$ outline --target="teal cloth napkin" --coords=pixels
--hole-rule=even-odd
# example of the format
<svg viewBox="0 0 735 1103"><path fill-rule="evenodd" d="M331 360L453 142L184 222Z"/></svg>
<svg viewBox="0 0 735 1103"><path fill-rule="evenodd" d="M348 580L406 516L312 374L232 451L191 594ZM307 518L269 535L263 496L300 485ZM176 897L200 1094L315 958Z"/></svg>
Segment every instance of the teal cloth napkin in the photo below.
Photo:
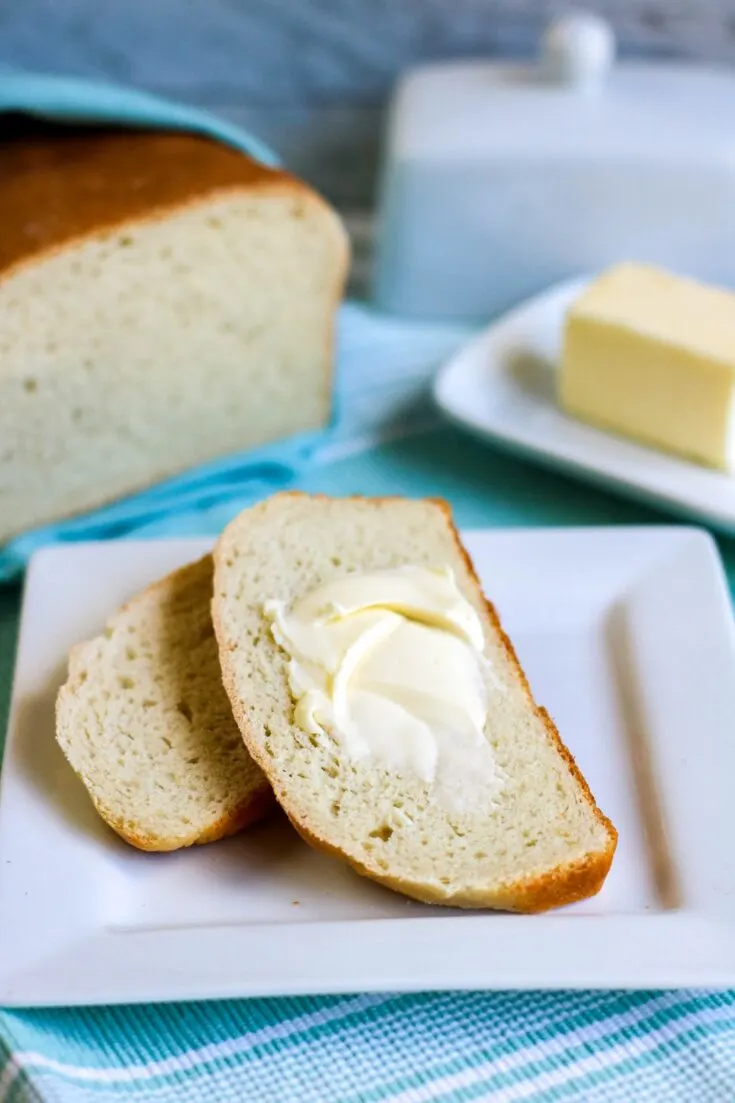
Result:
<svg viewBox="0 0 735 1103"><path fill-rule="evenodd" d="M110 123L135 127L151 127L190 131L208 135L243 151L268 166L276 166L279 162L277 155L264 143L252 135L210 113L134 89L67 77L38 74L2 69L0 73L0 112L22 112L64 123Z"/></svg>
<svg viewBox="0 0 735 1103"><path fill-rule="evenodd" d="M724 1103L735 1098L735 993L656 992L497 993L345 996L81 1010L0 1012L0 1103L175 1103L449 1103L577 1100L581 1103ZM467 335L456 327L425 327L384 319L356 303L344 307L340 320L339 382L340 416L329 434L295 455L292 442L256 459L252 455L204 469L94 515L14 542L0 561L7 575L17 571L38 542L98 535L215 533L243 504L281 484L334 494L439 494L449 498L461 526L650 523L666 519L649 510L491 451L438 422L426 393L435 368ZM18 587L0 587L0 726L8 697L18 617ZM731 583L735 580L735 545L720 542Z"/></svg>

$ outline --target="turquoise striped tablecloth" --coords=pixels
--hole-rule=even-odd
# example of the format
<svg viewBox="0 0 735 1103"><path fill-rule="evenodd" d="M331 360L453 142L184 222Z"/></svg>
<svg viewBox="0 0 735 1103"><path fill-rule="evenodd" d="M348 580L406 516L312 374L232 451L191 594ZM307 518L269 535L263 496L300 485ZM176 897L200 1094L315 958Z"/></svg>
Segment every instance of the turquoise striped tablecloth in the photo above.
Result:
<svg viewBox="0 0 735 1103"><path fill-rule="evenodd" d="M363 995L112 1009L0 1012L0 1103L76 1103L128 1100L198 1103L449 1103L578 1100L587 1103L723 1103L735 1099L735 993L656 992ZM381 320L354 306L344 313L341 364L342 416L338 427L302 472L291 475L292 486L338 494L353 492L445 495L463 526L652 523L668 520L652 511L496 453L439 424L426 399L426 384L436 365L463 336L459 330L418 328ZM190 502L185 510L137 517L135 524L151 535L216 531L257 489L245 495L204 496L200 508ZM6 711L19 605L18 587L0 587L0 714ZM735 582L735 544L720 542L730 580Z"/></svg>

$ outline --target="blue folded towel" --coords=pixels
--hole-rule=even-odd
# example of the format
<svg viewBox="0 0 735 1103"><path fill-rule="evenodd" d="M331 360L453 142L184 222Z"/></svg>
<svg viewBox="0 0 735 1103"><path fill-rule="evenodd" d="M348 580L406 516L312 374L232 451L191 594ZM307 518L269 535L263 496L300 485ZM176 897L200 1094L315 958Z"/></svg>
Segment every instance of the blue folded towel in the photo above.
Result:
<svg viewBox="0 0 735 1103"><path fill-rule="evenodd" d="M190 131L210 136L245 152L262 163L272 167L279 164L279 158L268 146L252 135L214 115L140 91L108 84L48 75L3 71L0 75L0 112L21 112L63 123L107 123L125 126L158 128Z"/></svg>

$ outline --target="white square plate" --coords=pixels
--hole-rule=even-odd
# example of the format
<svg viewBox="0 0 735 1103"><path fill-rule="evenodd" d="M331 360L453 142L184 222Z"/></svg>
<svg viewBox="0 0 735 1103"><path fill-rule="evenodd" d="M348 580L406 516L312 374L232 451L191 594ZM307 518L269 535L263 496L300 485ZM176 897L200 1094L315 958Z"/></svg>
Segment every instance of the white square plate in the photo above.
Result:
<svg viewBox="0 0 735 1103"><path fill-rule="evenodd" d="M447 416L476 435L529 458L666 509L681 516L704 522L730 534L735 533L735 477L631 442L575 420L563 412L556 402L555 370L560 359L564 317L569 306L590 280L578 279L558 285L507 314L458 351L438 373L434 386L435 401Z"/></svg>
<svg viewBox="0 0 735 1103"><path fill-rule="evenodd" d="M600 803L619 828L620 844L608 881L598 898L556 913L529 917L458 912L421 906L361 879L336 860L313 853L280 818L235 839L170 855L146 855L129 848L104 827L53 741L53 707L70 645L99 630L112 609L158 576L205 551L208 543L199 540L77 545L44 550L34 560L28 574L0 802L0 1005L43 1005L394 989L735 985L735 859L732 792L735 769L735 645L729 596L714 545L704 533L682 528L470 532L466 540L488 593L496 601L540 702L548 706Z"/></svg>

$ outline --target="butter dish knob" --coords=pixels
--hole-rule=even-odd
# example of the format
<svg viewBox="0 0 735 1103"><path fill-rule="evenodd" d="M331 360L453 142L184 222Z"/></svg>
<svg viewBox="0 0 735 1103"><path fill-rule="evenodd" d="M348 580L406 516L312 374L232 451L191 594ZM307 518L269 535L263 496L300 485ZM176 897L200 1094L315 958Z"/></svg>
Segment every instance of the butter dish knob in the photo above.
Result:
<svg viewBox="0 0 735 1103"><path fill-rule="evenodd" d="M549 77L556 83L581 88L590 88L602 84L613 63L615 54L615 36L609 23L599 16L589 13L569 14L551 23L545 32L542 43L542 64Z"/></svg>

